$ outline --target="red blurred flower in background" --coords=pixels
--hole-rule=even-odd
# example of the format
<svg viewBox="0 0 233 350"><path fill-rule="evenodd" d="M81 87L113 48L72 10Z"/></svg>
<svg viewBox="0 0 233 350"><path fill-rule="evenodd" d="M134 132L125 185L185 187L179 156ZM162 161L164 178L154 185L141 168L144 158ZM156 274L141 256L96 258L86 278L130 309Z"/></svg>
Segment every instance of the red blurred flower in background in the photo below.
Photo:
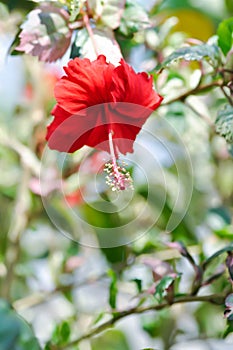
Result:
<svg viewBox="0 0 233 350"><path fill-rule="evenodd" d="M67 75L62 77L57 83L55 87L55 95L57 104L52 111L54 119L48 127L47 136L48 143L50 148L63 152L73 152L79 149L85 145L106 151L110 153L112 158L112 165L115 172L117 172L116 158L118 157L118 152L125 154L133 151L133 143L137 135L145 122L152 112L160 105L162 98L153 88L152 77L145 73L137 73L122 59L117 67L110 63L107 63L105 56L101 55L96 60L91 62L89 59L82 59L76 58L68 63L68 67L63 67Z"/></svg>

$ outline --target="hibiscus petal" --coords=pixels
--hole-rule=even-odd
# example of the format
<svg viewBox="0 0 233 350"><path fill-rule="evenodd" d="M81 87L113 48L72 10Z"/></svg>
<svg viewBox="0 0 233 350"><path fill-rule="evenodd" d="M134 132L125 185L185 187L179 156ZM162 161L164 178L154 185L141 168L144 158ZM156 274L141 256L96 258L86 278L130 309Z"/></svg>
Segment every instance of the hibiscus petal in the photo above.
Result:
<svg viewBox="0 0 233 350"><path fill-rule="evenodd" d="M71 114L75 114L81 110L90 106L106 102L110 102L112 98L110 93L110 89L112 81L112 74L115 68L111 63L107 63L104 55L100 55L97 60L92 62L88 59L82 59L76 58L68 63L68 67L63 68L68 76L62 77L55 87L55 96L59 105L65 110Z"/></svg>
<svg viewBox="0 0 233 350"><path fill-rule="evenodd" d="M112 93L113 98L114 102L125 102L137 104L143 106L152 110L152 111L156 109L161 103L163 98L153 89L153 84L152 77L145 73L137 73L122 59L119 66L115 68L112 79L113 81L111 94ZM132 115L133 118L137 118L137 115Z"/></svg>
<svg viewBox="0 0 233 350"><path fill-rule="evenodd" d="M133 143L137 135L140 131L147 118L151 115L152 111L151 109L132 103L117 102L113 103L105 104L104 108L105 112L105 117L107 122L109 126L109 130L111 130L113 134L112 136L115 145L122 154L133 152Z"/></svg>
<svg viewBox="0 0 233 350"><path fill-rule="evenodd" d="M145 122L150 115L160 104L162 100L161 96L157 94L152 85L152 78L145 73L137 73L121 59L120 66L116 67L111 64L106 62L106 58L102 55L95 61L91 62L87 59L82 59L77 58L69 62L68 67L65 68L66 75L57 83L55 90L55 95L58 103L55 107L52 112L55 118L48 128L47 138L50 148L65 152L73 152L79 149L85 145L109 152L109 133L111 133L115 149L123 154L133 151L133 144L137 135Z"/></svg>
<svg viewBox="0 0 233 350"><path fill-rule="evenodd" d="M47 134L46 138L51 149L55 149L61 152L71 153L79 149L85 145L107 151L109 151L108 140L108 124L102 122L102 117L103 109L99 105L84 111L80 114L71 114L63 109L58 105L56 105L52 112L54 119L47 129ZM85 111L85 116L83 115ZM95 121L93 125L93 120Z"/></svg>
<svg viewBox="0 0 233 350"><path fill-rule="evenodd" d="M93 106L87 109L80 114L73 115L64 110L58 105L55 106L52 112L54 119L47 129L47 134L46 138L51 149L55 149L61 152L71 153L79 149L85 145L109 152L109 141L108 139L110 130L113 133L114 145L122 154L133 151L133 143L144 122L144 118L133 120L130 118L127 119L124 114L119 113L119 111L132 111L132 104L122 103L114 104L114 108L112 103L110 104L106 104ZM139 108L149 115L151 111L137 105L137 114ZM144 112L140 111L141 116ZM117 106L119 107L117 111Z"/></svg>

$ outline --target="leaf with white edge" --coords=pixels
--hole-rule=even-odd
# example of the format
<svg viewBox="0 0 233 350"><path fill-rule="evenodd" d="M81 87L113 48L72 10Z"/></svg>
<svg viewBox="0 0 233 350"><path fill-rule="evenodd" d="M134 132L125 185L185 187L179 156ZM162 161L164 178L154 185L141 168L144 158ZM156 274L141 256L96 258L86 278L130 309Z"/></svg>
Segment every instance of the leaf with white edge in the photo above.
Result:
<svg viewBox="0 0 233 350"><path fill-rule="evenodd" d="M163 300L162 299L166 293L166 291L173 282L174 282L175 278L176 277L170 276L164 276L157 285L156 288L154 295L154 296L159 298L159 300Z"/></svg>
<svg viewBox="0 0 233 350"><path fill-rule="evenodd" d="M97 29L99 28L93 28L93 38L90 38L86 29L84 28L77 32L75 40L72 46L71 55L72 58L79 56L90 59L91 60L95 60L97 56L96 48L98 48L98 54L102 54L106 57L107 61L117 66L122 58L122 54L119 45L115 39L113 31L111 29L105 28ZM96 43L94 47L93 41Z"/></svg>
<svg viewBox="0 0 233 350"><path fill-rule="evenodd" d="M228 295L225 300L225 305L228 307L233 307L233 293L232 293Z"/></svg>
<svg viewBox="0 0 233 350"><path fill-rule="evenodd" d="M62 8L47 4L44 4L29 13L26 22L23 23L21 27L22 30L19 35L20 43L15 49L34 56L38 56L41 61L50 62L55 61L63 56L67 50L70 44L72 32L68 27L69 13Z"/></svg>
<svg viewBox="0 0 233 350"><path fill-rule="evenodd" d="M123 13L126 1L127 0L89 0L88 4L92 11L93 11L93 15L94 17L97 21L101 21L101 23L112 29L115 29L119 27L121 18Z"/></svg>
<svg viewBox="0 0 233 350"><path fill-rule="evenodd" d="M233 17L232 17L225 20L220 23L217 30L218 40L218 44L225 56L229 52L232 47L233 43Z"/></svg>
<svg viewBox="0 0 233 350"><path fill-rule="evenodd" d="M226 106L222 109L218 111L218 114L215 122L216 132L225 138L228 143L232 144L233 142L233 107L230 105L224 105Z"/></svg>
<svg viewBox="0 0 233 350"><path fill-rule="evenodd" d="M126 36L130 36L139 31L150 27L151 26L150 21L148 15L141 5L139 5L136 1L128 0L126 2L126 4L125 9L122 16L121 21L121 23L119 29L120 33L121 33Z"/></svg>
<svg viewBox="0 0 233 350"><path fill-rule="evenodd" d="M82 49L85 43L88 41L89 37L88 33L86 28L82 28L76 32L76 35L73 43L71 47L71 51L70 58L75 59L73 58L78 57L82 56Z"/></svg>
<svg viewBox="0 0 233 350"><path fill-rule="evenodd" d="M228 295L225 300L225 305L226 307L224 311L224 317L228 319L229 320L233 320L233 295L232 293Z"/></svg>
<svg viewBox="0 0 233 350"><path fill-rule="evenodd" d="M182 59L188 61L202 61L204 58L212 67L217 67L220 61L220 52L219 48L215 45L202 44L204 45L189 46L180 48L167 57L156 69L157 69L161 70L175 62Z"/></svg>
<svg viewBox="0 0 233 350"><path fill-rule="evenodd" d="M74 21L79 14L80 12L80 7L82 3L80 0L71 0L70 5L70 20L71 22Z"/></svg>

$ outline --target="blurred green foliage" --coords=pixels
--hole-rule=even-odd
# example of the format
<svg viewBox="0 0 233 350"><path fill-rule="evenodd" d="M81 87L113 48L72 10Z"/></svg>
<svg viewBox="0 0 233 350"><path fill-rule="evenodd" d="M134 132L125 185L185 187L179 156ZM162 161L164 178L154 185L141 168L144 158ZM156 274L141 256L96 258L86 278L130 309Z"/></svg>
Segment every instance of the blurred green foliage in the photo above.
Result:
<svg viewBox="0 0 233 350"><path fill-rule="evenodd" d="M84 1L59 1L56 5L71 13L70 22L66 24L72 32L72 49L61 60L51 64L39 62L36 56L6 56L15 38L19 41L19 25L25 21L25 15L39 5L35 1L1 1L0 36L1 57L0 62L0 163L1 167L0 188L0 296L0 350L40 349L37 340L48 349L59 349L96 327L100 327L91 340L86 336L79 345L73 344L70 350L132 350L136 348L168 350L184 341L213 338L217 342L224 336L230 341L232 321L223 319L224 296L231 292L231 259L233 228L232 102L233 80L232 16L233 12L232 1L225 0L198 2L179 0L151 1L151 5L141 1L88 1L89 9ZM137 71L147 71L152 74L156 90L164 97L163 105L150 117L147 128L139 134L139 140L145 147L143 154L136 150L129 162L129 168L134 181L134 194L115 194L108 188L101 170L104 155L84 149L68 157L47 149L45 140L46 126L50 120L50 112L55 103L54 87L70 57L92 57L93 49L89 35L83 21L83 12L88 13L92 28L101 32L100 39L108 38L100 48L115 57L121 52ZM199 297L199 290L201 295L217 295L214 301L170 306L174 297ZM168 308L140 315L133 308L160 306L165 303ZM133 309L129 317L119 317L120 311ZM34 335L21 316L32 324ZM221 348L228 350L227 343L222 339ZM126 224L136 220L133 229ZM106 330L116 323L115 329ZM51 41L56 49L56 40ZM100 328L106 322L107 328Z"/></svg>

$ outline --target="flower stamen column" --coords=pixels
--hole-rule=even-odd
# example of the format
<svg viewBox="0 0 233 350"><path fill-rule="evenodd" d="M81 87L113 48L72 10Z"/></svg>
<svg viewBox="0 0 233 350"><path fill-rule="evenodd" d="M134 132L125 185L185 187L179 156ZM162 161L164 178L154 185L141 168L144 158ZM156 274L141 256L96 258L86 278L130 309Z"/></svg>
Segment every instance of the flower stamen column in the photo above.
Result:
<svg viewBox="0 0 233 350"><path fill-rule="evenodd" d="M109 129L109 136L108 134L109 142L109 147L111 158L111 162L106 163L105 165L105 169L104 169L107 173L106 180L107 184L111 187L113 191L119 191L129 189L133 189L132 180L132 179L129 172L125 169L124 165L123 163L121 167L117 162L117 158L114 150L113 137L113 131Z"/></svg>

